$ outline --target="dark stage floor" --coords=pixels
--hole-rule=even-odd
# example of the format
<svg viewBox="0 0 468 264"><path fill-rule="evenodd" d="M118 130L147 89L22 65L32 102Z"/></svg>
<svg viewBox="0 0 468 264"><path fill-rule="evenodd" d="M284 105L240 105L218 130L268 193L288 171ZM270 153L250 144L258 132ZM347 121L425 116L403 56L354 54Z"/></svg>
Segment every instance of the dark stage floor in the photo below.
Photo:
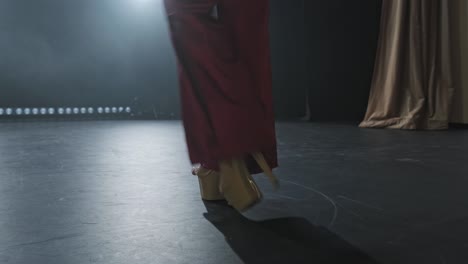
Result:
<svg viewBox="0 0 468 264"><path fill-rule="evenodd" d="M243 217L223 204L204 204L200 201L196 178L191 175L181 125L177 122L127 121L103 121L99 122L48 122L0 123L0 263L51 264L118 263L188 263L192 264L249 263L390 263L433 264L468 263L468 130L457 130L446 132L414 132L360 129L346 125L290 123L279 123L278 130L281 168L276 172L282 178L282 189L275 194L264 177L258 178L266 197L262 204Z"/></svg>

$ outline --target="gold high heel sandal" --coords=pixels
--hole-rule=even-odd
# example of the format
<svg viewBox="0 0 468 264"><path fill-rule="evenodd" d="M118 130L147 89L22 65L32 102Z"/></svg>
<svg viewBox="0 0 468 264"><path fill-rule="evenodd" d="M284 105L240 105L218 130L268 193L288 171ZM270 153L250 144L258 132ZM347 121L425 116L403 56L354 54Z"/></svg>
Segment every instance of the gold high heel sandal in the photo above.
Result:
<svg viewBox="0 0 468 264"><path fill-rule="evenodd" d="M244 159L237 158L220 162L221 189L225 198L229 204L239 211L242 212L246 211L261 201L263 196L258 186L249 172ZM252 155L260 167L269 178L276 190L279 186L279 182L268 165L262 153L254 153Z"/></svg>
<svg viewBox="0 0 468 264"><path fill-rule="evenodd" d="M200 193L203 200L210 201L216 201L225 199L223 195L220 190L220 176L219 172L212 170L207 169L200 166L192 170L192 174L198 176L200 189Z"/></svg>

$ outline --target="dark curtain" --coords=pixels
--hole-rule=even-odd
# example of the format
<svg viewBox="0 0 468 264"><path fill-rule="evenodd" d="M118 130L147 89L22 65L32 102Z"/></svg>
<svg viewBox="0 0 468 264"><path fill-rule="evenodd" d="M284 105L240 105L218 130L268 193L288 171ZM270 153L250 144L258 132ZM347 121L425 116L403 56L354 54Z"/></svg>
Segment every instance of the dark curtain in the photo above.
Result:
<svg viewBox="0 0 468 264"><path fill-rule="evenodd" d="M360 122L365 114L369 93L377 46L379 28L381 0L361 0L357 1L341 0L327 0L325 1L305 1L304 13L306 11L306 41L308 49L306 54L307 64L308 102L310 111L309 115L310 121L347 121Z"/></svg>
<svg viewBox="0 0 468 264"><path fill-rule="evenodd" d="M450 13L449 13L452 38L452 50L454 81L455 90L452 110L451 115L451 122L463 124L468 124L468 75L466 74L468 71L468 1L464 0L450 0Z"/></svg>

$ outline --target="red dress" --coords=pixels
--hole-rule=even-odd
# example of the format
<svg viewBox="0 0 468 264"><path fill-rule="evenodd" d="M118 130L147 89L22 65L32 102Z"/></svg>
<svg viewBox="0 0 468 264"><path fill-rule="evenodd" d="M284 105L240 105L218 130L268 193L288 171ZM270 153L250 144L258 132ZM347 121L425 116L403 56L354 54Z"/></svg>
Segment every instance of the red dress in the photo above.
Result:
<svg viewBox="0 0 468 264"><path fill-rule="evenodd" d="M262 152L271 167L277 167L277 158L275 128L272 101L272 88L268 24L269 8L268 0L165 0L172 41L178 58L183 120L190 159L194 163L199 163L209 169L217 169L219 160L243 157L252 152ZM251 159L247 157L247 163L252 173L259 173L259 169Z"/></svg>

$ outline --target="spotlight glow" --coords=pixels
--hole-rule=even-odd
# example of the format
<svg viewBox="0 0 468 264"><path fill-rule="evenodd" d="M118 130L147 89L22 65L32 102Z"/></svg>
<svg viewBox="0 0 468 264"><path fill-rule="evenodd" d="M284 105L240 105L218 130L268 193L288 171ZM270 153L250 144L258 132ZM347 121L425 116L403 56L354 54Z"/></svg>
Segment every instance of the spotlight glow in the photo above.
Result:
<svg viewBox="0 0 468 264"><path fill-rule="evenodd" d="M17 108L15 112L17 116L18 115L22 115L23 114L23 110L21 108Z"/></svg>
<svg viewBox="0 0 468 264"><path fill-rule="evenodd" d="M33 115L38 115L39 113L39 109L37 108L33 108L32 111Z"/></svg>
<svg viewBox="0 0 468 264"><path fill-rule="evenodd" d="M25 108L24 111L25 116L26 115L30 115L31 113L31 109L29 108Z"/></svg>
<svg viewBox="0 0 468 264"><path fill-rule="evenodd" d="M47 113L47 109L45 108L41 108L40 111L41 116L42 115L46 115Z"/></svg>
<svg viewBox="0 0 468 264"><path fill-rule="evenodd" d="M58 108L58 114L63 115L65 112L64 108Z"/></svg>
<svg viewBox="0 0 468 264"><path fill-rule="evenodd" d="M131 108L130 107L126 107L125 111L127 112L125 113L131 113Z"/></svg>
<svg viewBox="0 0 468 264"><path fill-rule="evenodd" d="M6 114L8 115L12 115L13 114L13 110L11 108L7 108L6 110Z"/></svg>
<svg viewBox="0 0 468 264"><path fill-rule="evenodd" d="M99 114L102 114L103 112L103 108L101 107L100 106L97 110Z"/></svg>
<svg viewBox="0 0 468 264"><path fill-rule="evenodd" d="M118 109L119 113L123 113L124 111L124 107L119 107Z"/></svg>
<svg viewBox="0 0 468 264"><path fill-rule="evenodd" d="M86 114L87 113L87 109L84 107L83 106L80 110L81 115L82 114Z"/></svg>
<svg viewBox="0 0 468 264"><path fill-rule="evenodd" d="M94 109L91 107L89 107L88 110L88 114L93 114L94 113Z"/></svg>
<svg viewBox="0 0 468 264"><path fill-rule="evenodd" d="M141 12L142 11L148 11L152 9L148 7L151 7L150 3L154 1L152 0L132 0L134 1L130 1L133 8Z"/></svg>
<svg viewBox="0 0 468 264"><path fill-rule="evenodd" d="M48 111L49 116L50 115L54 115L55 113L55 109L53 108L49 108Z"/></svg>
<svg viewBox="0 0 468 264"><path fill-rule="evenodd" d="M104 111L105 111L106 114L109 114L110 112L110 108L109 107L105 107Z"/></svg>
<svg viewBox="0 0 468 264"><path fill-rule="evenodd" d="M80 112L79 108L75 107L74 109L73 107L73 114L79 114Z"/></svg>
<svg viewBox="0 0 468 264"><path fill-rule="evenodd" d="M65 113L66 111L67 116L68 115L72 114L72 109L70 108L66 108Z"/></svg>
<svg viewBox="0 0 468 264"><path fill-rule="evenodd" d="M3 115L4 113L4 109L2 108L0 108L0 115Z"/></svg>
<svg viewBox="0 0 468 264"><path fill-rule="evenodd" d="M112 111L113 114L116 114L118 110L117 111L117 107L112 107L111 111Z"/></svg>

